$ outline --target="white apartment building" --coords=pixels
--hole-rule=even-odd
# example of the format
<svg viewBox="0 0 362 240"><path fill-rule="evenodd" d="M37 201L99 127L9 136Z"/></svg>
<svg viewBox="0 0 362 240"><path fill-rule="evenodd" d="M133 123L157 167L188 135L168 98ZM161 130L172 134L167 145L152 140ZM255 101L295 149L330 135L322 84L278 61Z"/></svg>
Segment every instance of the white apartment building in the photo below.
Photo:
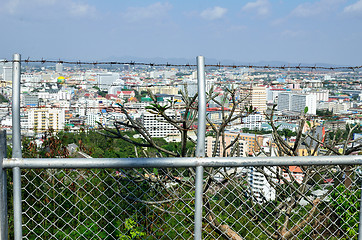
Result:
<svg viewBox="0 0 362 240"><path fill-rule="evenodd" d="M86 122L85 120L86 125L92 127L96 127L94 128L98 127L98 123L102 124L103 126L105 123L105 118L100 113L96 114L92 113L90 113L86 115Z"/></svg>
<svg viewBox="0 0 362 240"><path fill-rule="evenodd" d="M280 93L278 99L278 107L277 105L278 110L284 110L296 112L300 112L299 113L304 111L305 107L309 107L308 108L307 114L316 114L316 107L317 105L316 96L311 94L293 93L287 92L285 93Z"/></svg>
<svg viewBox="0 0 362 240"><path fill-rule="evenodd" d="M262 129L262 125L265 121L265 116L262 114L252 114L242 119L241 129L242 128L255 129L259 130Z"/></svg>
<svg viewBox="0 0 362 240"><path fill-rule="evenodd" d="M39 99L54 100L70 100L72 95L73 94L69 91L65 90L62 90L55 93L51 93L46 91L41 91L37 93Z"/></svg>
<svg viewBox="0 0 362 240"><path fill-rule="evenodd" d="M2 63L0 66L2 67L1 71L2 69L2 76L4 81L7 81L12 82L12 63L10 62L6 63Z"/></svg>
<svg viewBox="0 0 362 240"><path fill-rule="evenodd" d="M259 172L255 167L251 167L249 168L248 177L250 189L250 194L253 200L253 201L261 203L269 201L272 201L276 199L276 192L275 188L273 188L263 173ZM263 167L263 172L272 178L276 181L275 174L272 173L267 167ZM277 171L277 167L271 167L272 171L276 172Z"/></svg>
<svg viewBox="0 0 362 240"><path fill-rule="evenodd" d="M149 77L152 78L157 78L168 79L172 77L176 77L175 76L177 72L175 71L152 71L149 73Z"/></svg>
<svg viewBox="0 0 362 240"><path fill-rule="evenodd" d="M98 87L102 90L106 90L120 77L119 73L97 73L97 79Z"/></svg>
<svg viewBox="0 0 362 240"><path fill-rule="evenodd" d="M40 84L41 84L42 79L42 75L24 74L26 73L22 74L21 73L21 77L22 87L26 86L27 87L35 87Z"/></svg>
<svg viewBox="0 0 362 240"><path fill-rule="evenodd" d="M141 120L144 126L149 132L151 135L151 137L155 137L164 138L169 135L173 135L179 133L179 131L172 125L164 120L162 116L154 114L148 112L144 112L141 116ZM180 117L180 113L174 110L166 110L165 112L170 118L175 119L179 119Z"/></svg>
<svg viewBox="0 0 362 240"><path fill-rule="evenodd" d="M333 112L333 114L339 114L346 111L350 108L351 108L351 104L350 102L336 101L330 102L326 101L328 102L320 102L317 107L319 109L323 109L328 110Z"/></svg>
<svg viewBox="0 0 362 240"><path fill-rule="evenodd" d="M61 63L57 63L55 67L55 71L58 73L62 73L63 71L63 64Z"/></svg>
<svg viewBox="0 0 362 240"><path fill-rule="evenodd" d="M326 103L329 99L329 90L319 90L315 91L310 91L309 94L314 95L316 96L316 100L317 102L320 101L326 101Z"/></svg>
<svg viewBox="0 0 362 240"><path fill-rule="evenodd" d="M289 110L290 108L290 93L288 92L282 92L284 93L279 93L278 96L278 100L277 109L280 110Z"/></svg>
<svg viewBox="0 0 362 240"><path fill-rule="evenodd" d="M49 128L53 128L55 131L59 130L64 129L65 123L65 109L64 109L39 108L41 109L30 109L28 112L28 125L29 129L35 129L39 132L43 132L49 129Z"/></svg>

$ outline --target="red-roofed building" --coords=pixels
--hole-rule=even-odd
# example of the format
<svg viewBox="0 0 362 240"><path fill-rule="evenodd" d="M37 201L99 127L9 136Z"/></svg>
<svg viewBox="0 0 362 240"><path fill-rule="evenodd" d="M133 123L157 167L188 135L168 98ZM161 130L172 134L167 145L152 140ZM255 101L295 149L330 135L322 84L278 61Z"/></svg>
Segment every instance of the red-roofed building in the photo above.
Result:
<svg viewBox="0 0 362 240"><path fill-rule="evenodd" d="M290 176L292 176L298 183L302 183L304 178L304 174L301 168L297 166L289 166L289 172L283 171L283 178L290 182L291 182Z"/></svg>

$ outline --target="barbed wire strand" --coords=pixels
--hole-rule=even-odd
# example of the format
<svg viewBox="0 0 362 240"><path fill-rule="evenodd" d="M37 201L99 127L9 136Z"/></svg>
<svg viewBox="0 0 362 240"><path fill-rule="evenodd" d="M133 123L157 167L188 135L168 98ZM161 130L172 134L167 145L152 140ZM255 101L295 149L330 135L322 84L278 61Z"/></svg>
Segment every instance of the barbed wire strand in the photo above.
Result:
<svg viewBox="0 0 362 240"><path fill-rule="evenodd" d="M61 63L59 64L80 65L91 65L95 66L104 65L111 65L109 66L118 65L140 66L159 67L179 67L194 68L198 66L195 64L181 64L159 63L153 63L135 62L131 61L127 62L111 61L74 61L52 60L48 60L44 59L38 60L33 60L27 59L25 60L21 60L20 62L28 64L31 63L38 63L43 64L50 63L54 64ZM315 66L302 65L300 64L296 66L284 66L256 65L248 64L232 65L224 64L218 63L220 64L205 64L205 67L226 68L242 68L257 69L274 70L278 69L283 70L292 70L290 69L299 70L333 70L331 71L340 70L349 70L354 71L362 68L362 66L335 66L331 67L321 66L313 65ZM0 60L0 62L7 63L19 62L19 61L15 60Z"/></svg>

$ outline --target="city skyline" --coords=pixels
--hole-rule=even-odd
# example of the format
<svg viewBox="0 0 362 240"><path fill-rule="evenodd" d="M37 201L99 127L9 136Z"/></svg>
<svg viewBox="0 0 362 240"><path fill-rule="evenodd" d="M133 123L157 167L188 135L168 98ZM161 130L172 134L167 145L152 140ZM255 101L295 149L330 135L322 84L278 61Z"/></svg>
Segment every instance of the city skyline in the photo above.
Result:
<svg viewBox="0 0 362 240"><path fill-rule="evenodd" d="M73 0L31 0L27 1L21 0L12 1L0 0L0 20L4 23L2 27L3 37L0 41L2 48L2 58L11 58L13 53L21 53L23 58L40 58L88 60L93 58L97 60L123 58L128 56L136 58L178 58L193 59L198 55L220 60L232 60L238 62L280 61L294 63L322 63L342 65L361 65L360 58L362 51L359 45L362 39L362 31L360 27L362 18L362 0L278 1L267 0L245 1L204 1L114 1L100 2L92 0L83 1Z"/></svg>

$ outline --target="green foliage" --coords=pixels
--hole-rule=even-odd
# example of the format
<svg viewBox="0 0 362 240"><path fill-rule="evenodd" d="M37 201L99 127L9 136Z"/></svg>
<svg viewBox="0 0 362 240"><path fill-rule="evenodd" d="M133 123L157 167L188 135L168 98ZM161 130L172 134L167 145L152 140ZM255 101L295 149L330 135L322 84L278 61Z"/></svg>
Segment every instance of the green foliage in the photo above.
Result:
<svg viewBox="0 0 362 240"><path fill-rule="evenodd" d="M342 185L338 185L332 193L331 196L331 205L337 215L338 219L339 225L344 232L348 238L345 239L350 239L357 236L358 232L359 214L360 204L359 200L361 192L362 191L353 189L351 190Z"/></svg>
<svg viewBox="0 0 362 240"><path fill-rule="evenodd" d="M9 101L1 94L0 95L0 103L7 102Z"/></svg>
<svg viewBox="0 0 362 240"><path fill-rule="evenodd" d="M137 90L132 90L130 91L134 91L135 95L135 98L139 101L141 101L142 96L140 94Z"/></svg>
<svg viewBox="0 0 362 240"><path fill-rule="evenodd" d="M147 93L149 92L142 90L140 94L142 98L143 97L145 97L149 94Z"/></svg>
<svg viewBox="0 0 362 240"><path fill-rule="evenodd" d="M273 131L269 131L262 129L261 130L253 129L243 128L242 131L244 133L260 134L269 134Z"/></svg>
<svg viewBox="0 0 362 240"><path fill-rule="evenodd" d="M181 142L171 142L164 145L161 145L162 147L163 148L170 151L175 152L180 152L182 147ZM195 144L191 142L187 142L186 145L187 151L190 151L194 149L195 148Z"/></svg>
<svg viewBox="0 0 362 240"><path fill-rule="evenodd" d="M317 116L321 116L331 118L333 116L333 112L327 109L323 110L316 110L316 114Z"/></svg>
<svg viewBox="0 0 362 240"><path fill-rule="evenodd" d="M291 138L289 137L296 136L297 134L297 133L285 128L279 131L278 132L279 135L281 136L285 136L287 138Z"/></svg>
<svg viewBox="0 0 362 240"><path fill-rule="evenodd" d="M119 238L120 240L137 239L143 239L141 238L147 234L144 232L142 232L142 228L138 226L137 227L137 222L131 218L128 218L125 220L123 233L119 234Z"/></svg>
<svg viewBox="0 0 362 240"><path fill-rule="evenodd" d="M145 110L146 108L148 112L155 114L161 114L165 112L165 111L171 107L171 105L162 106L162 105L155 103L150 103L150 105L145 107Z"/></svg>
<svg viewBox="0 0 362 240"><path fill-rule="evenodd" d="M107 94L107 92L103 91L99 91L96 93L102 97L105 97Z"/></svg>
<svg viewBox="0 0 362 240"><path fill-rule="evenodd" d="M253 107L251 104L248 108L248 106L245 106L245 111L247 114L251 114L255 113L257 109L255 108L257 107Z"/></svg>
<svg viewBox="0 0 362 240"><path fill-rule="evenodd" d="M308 107L307 105L304 109L304 113L305 115L308 111Z"/></svg>
<svg viewBox="0 0 362 240"><path fill-rule="evenodd" d="M68 169L61 170L55 169L37 169L29 170L25 169L21 171L24 176L22 179L22 185L28 194L25 205L26 213L23 218L27 225L23 232L30 239L36 239L39 235L44 239L50 238L57 235L56 239L116 239L119 227L117 224L116 218L126 219L127 214L122 210L131 204L117 194L120 188L116 182L114 169L78 169L80 170ZM45 233L44 229L48 229Z"/></svg>
<svg viewBox="0 0 362 240"><path fill-rule="evenodd" d="M91 87L97 90L100 91L100 88L97 86L96 86Z"/></svg>
<svg viewBox="0 0 362 240"><path fill-rule="evenodd" d="M96 131L88 130L90 131L81 131L76 133L63 131L57 134L62 139L66 145L73 143L77 144L80 150L95 158L132 158L136 157L135 148L133 144L127 142L120 139L116 139L108 138L102 135ZM133 139L134 132L126 132L124 133L134 140L139 141L143 141L140 139ZM137 149L139 156L143 156L142 154L142 150L139 146Z"/></svg>
<svg viewBox="0 0 362 240"><path fill-rule="evenodd" d="M77 226L77 228L68 233L64 231L59 231L55 233L56 238L59 239L65 239L67 240L83 238L86 239L95 239L93 238L105 239L108 235L106 232L102 231L102 230L97 224L93 223L88 223L85 225L81 224Z"/></svg>

